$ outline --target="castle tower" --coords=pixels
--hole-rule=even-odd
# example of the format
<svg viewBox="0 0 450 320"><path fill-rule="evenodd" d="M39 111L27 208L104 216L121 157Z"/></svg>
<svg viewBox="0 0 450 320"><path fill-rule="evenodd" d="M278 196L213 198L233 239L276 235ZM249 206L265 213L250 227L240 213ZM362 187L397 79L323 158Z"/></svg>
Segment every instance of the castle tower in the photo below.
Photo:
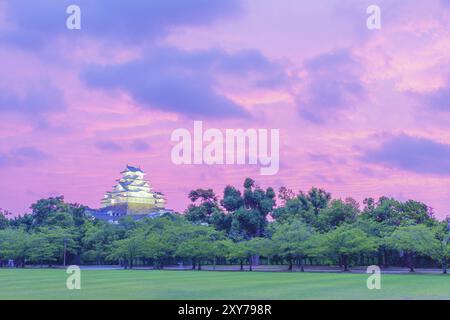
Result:
<svg viewBox="0 0 450 320"><path fill-rule="evenodd" d="M158 192L153 192L149 184L145 179L145 172L139 168L127 165L126 169L121 172L122 176L117 182L112 191L106 192L101 203L103 207L124 207L126 214L141 214L153 209L161 208L165 208L165 200L162 194Z"/></svg>

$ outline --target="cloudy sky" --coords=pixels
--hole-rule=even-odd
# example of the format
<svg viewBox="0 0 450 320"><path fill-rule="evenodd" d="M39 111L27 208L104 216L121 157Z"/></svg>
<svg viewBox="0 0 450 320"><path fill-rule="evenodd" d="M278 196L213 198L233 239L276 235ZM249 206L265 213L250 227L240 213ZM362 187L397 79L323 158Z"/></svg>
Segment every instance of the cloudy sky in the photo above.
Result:
<svg viewBox="0 0 450 320"><path fill-rule="evenodd" d="M337 198L351 196L361 202L366 197L392 196L400 200L414 199L425 202L442 218L450 213L450 37L450 0L408 1L323 0L317 1L273 0L169 0L135 1L45 0L41 1L2 0L0 6L0 207L21 215L36 199L63 194L68 201L98 207L104 192L110 189L127 163L142 166L154 188L166 194L169 207L179 210L186 208L189 189L212 186L220 194L226 184L240 185L246 176L253 176L259 185L306 190L313 186L325 188ZM175 166L171 160L171 132L178 128L192 129L194 120L201 120L207 128L273 128L280 129L280 170L276 176L260 176L258 166ZM373 31L366 28L366 8L375 2L382 10L382 29ZM82 30L68 30L66 8L71 4L79 4L82 14Z"/></svg>

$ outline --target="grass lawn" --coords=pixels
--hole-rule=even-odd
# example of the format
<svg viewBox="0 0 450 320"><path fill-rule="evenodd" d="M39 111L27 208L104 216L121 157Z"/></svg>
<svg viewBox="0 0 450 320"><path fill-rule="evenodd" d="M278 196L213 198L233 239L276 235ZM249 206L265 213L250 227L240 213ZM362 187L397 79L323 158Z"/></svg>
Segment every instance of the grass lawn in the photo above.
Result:
<svg viewBox="0 0 450 320"><path fill-rule="evenodd" d="M67 275L63 269L0 269L0 299L163 299L167 300L184 299L450 299L450 275L391 275L382 275L382 290L368 290L366 286L367 274L317 273L210 272L184 271L116 270L81 270L81 290L66 290Z"/></svg>

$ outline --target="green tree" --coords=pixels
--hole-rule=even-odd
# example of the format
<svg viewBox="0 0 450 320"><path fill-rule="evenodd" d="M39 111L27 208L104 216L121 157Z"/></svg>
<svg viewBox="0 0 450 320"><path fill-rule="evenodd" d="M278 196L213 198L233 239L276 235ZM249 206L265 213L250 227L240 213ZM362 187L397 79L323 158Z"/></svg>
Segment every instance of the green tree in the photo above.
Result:
<svg viewBox="0 0 450 320"><path fill-rule="evenodd" d="M5 210L4 210L0 208L0 230L3 230L9 227L10 223L8 218L6 217L12 215L9 211Z"/></svg>
<svg viewBox="0 0 450 320"><path fill-rule="evenodd" d="M257 237L251 239L237 242L230 242L229 247L227 251L227 258L231 260L238 260L240 265L240 270L243 271L244 269L244 264L247 260L249 267L249 271L253 271L253 257L256 255L270 257L274 252L275 247L270 239Z"/></svg>
<svg viewBox="0 0 450 320"><path fill-rule="evenodd" d="M384 240L385 238L390 236L395 229L395 226L389 225L384 221L378 222L369 218L365 216L359 218L354 225L376 240L379 245L377 252L377 264L380 266L388 267L389 263L389 258L393 251L386 244Z"/></svg>
<svg viewBox="0 0 450 320"><path fill-rule="evenodd" d="M244 205L244 200L240 191L234 187L229 185L225 187L224 192L223 198L220 202L223 208L224 207L229 213L233 213Z"/></svg>
<svg viewBox="0 0 450 320"><path fill-rule="evenodd" d="M244 183L244 192L241 199L235 199L231 200L230 195L228 195L228 203L229 207L235 208L234 206L229 204L242 204L242 206L235 210L232 214L232 220L230 233L234 239L250 239L253 237L260 237L264 235L267 224L267 216L272 212L275 205L275 193L271 187L264 190L257 186L255 184L254 180L247 178ZM238 196L239 193L232 192L234 196ZM231 192L229 187L227 192L231 193Z"/></svg>
<svg viewBox="0 0 450 320"><path fill-rule="evenodd" d="M368 198L363 201L365 207L363 210L362 216L377 222L383 222L387 224L387 225L396 226L400 225L401 219L401 213L402 211L400 202L394 199L385 197L380 197L378 201L376 201L372 198Z"/></svg>
<svg viewBox="0 0 450 320"><path fill-rule="evenodd" d="M33 219L31 214L24 214L26 215L22 215L14 217L13 219L9 221L9 227L14 228L19 228L31 233L32 229Z"/></svg>
<svg viewBox="0 0 450 320"><path fill-rule="evenodd" d="M400 219L402 225L423 224L428 226L432 226L434 221L433 216L433 210L425 204L417 201L409 200L401 204L401 214Z"/></svg>
<svg viewBox="0 0 450 320"><path fill-rule="evenodd" d="M362 230L351 225L343 225L325 234L324 235L318 249L319 252L334 258L338 258L340 262L344 267L344 271L348 271L349 263L349 259L362 253L371 253L376 251L378 245L374 238L370 237L364 232Z"/></svg>
<svg viewBox="0 0 450 320"><path fill-rule="evenodd" d="M248 259L249 255L248 244L247 246L247 241L242 241L238 242L231 242L231 244L228 250L228 253L227 258L231 260L238 260L240 265L240 270L243 271L244 269L244 262Z"/></svg>
<svg viewBox="0 0 450 320"><path fill-rule="evenodd" d="M40 227L32 234L30 242L30 260L36 263L47 263L51 265L57 262L62 262L64 258L64 253L71 254L76 254L79 248L75 240L75 231L56 226L54 227Z"/></svg>
<svg viewBox="0 0 450 320"><path fill-rule="evenodd" d="M274 233L272 237L277 247L278 254L286 258L289 264L289 271L292 271L293 267L293 260L297 259L299 262L302 273L304 270L304 259L306 258L308 249L310 244L308 241L313 233L310 227L298 220L291 223L276 224Z"/></svg>
<svg viewBox="0 0 450 320"><path fill-rule="evenodd" d="M124 259L124 268L133 269L135 259L141 257L145 255L144 243L145 237L139 232L132 232L127 238L119 240L114 241L112 245L111 251L108 258L115 259Z"/></svg>
<svg viewBox="0 0 450 320"><path fill-rule="evenodd" d="M317 218L317 222L316 226L319 231L325 232L329 231L343 224L348 223L353 223L356 221L359 211L357 202L351 198L347 198L345 201L339 200L332 200L329 205L325 208L321 209Z"/></svg>
<svg viewBox="0 0 450 320"><path fill-rule="evenodd" d="M143 256L153 259L155 263L154 264L156 269L164 269L164 260L168 258L173 256L175 251L175 246L170 240L169 236L156 233L151 233L146 237L144 244L143 252Z"/></svg>
<svg viewBox="0 0 450 320"><path fill-rule="evenodd" d="M197 261L198 270L201 270L202 266L202 261L214 257L215 253L213 251L214 246L210 238L206 235L200 235L192 239L185 241L178 246L177 251L177 255L182 257L189 258L193 259L193 260Z"/></svg>
<svg viewBox="0 0 450 320"><path fill-rule="evenodd" d="M247 255L247 259L249 264L249 271L252 271L253 265L254 256L263 256L268 257L273 254L273 247L274 249L273 243L270 239L259 237L255 237L243 243L243 248Z"/></svg>
<svg viewBox="0 0 450 320"><path fill-rule="evenodd" d="M88 222L82 239L82 260L88 262L94 262L97 264L102 264L107 261L110 253L111 245L114 241L119 240L124 237L124 232L120 226L101 221L96 221L94 222Z"/></svg>
<svg viewBox="0 0 450 320"><path fill-rule="evenodd" d="M327 208L331 199L331 194L322 189L314 187L305 193L302 190L296 197L292 196L292 192L281 188L279 196L284 201L284 205L274 210L272 216L279 221L290 221L294 219L300 219L309 225L313 226L317 225L318 216L321 210Z"/></svg>
<svg viewBox="0 0 450 320"><path fill-rule="evenodd" d="M433 258L440 262L444 274L447 274L448 261L450 258L450 232L447 221L445 221L440 224L434 228L435 240L433 244L429 244L434 248L432 255Z"/></svg>
<svg viewBox="0 0 450 320"><path fill-rule="evenodd" d="M85 222L85 207L78 204L71 204L64 202L64 197L62 196L46 199L42 199L31 205L32 213L32 227L49 226L69 227L72 226L78 227Z"/></svg>
<svg viewBox="0 0 450 320"><path fill-rule="evenodd" d="M281 188L280 186L278 193L278 197L282 202L283 205L287 204L285 203L287 202L294 199L295 195L295 194L292 189L287 188L283 186Z"/></svg>
<svg viewBox="0 0 450 320"><path fill-rule="evenodd" d="M188 208L185 213L186 219L194 223L205 223L209 224L214 225L217 230L223 230L227 232L229 231L231 224L231 217L226 215L220 207L217 197L212 189L197 189L190 192L189 197L192 203Z"/></svg>
<svg viewBox="0 0 450 320"><path fill-rule="evenodd" d="M385 239L385 243L390 247L398 251L403 254L410 269L410 272L414 272L414 259L417 254L432 256L433 254L434 243L436 242L435 236L432 230L424 225L413 225L411 226L402 226L397 228L390 236Z"/></svg>
<svg viewBox="0 0 450 320"><path fill-rule="evenodd" d="M363 216L378 222L383 222L389 225L394 226L420 224L425 224L431 227L434 223L433 213L432 209L425 204L414 200L409 200L403 203L392 198L384 197L380 197L377 202L372 198L368 198L364 200L365 207L363 211Z"/></svg>
<svg viewBox="0 0 450 320"><path fill-rule="evenodd" d="M230 249L232 245L232 241L229 239L222 239L224 240L220 240L214 241L212 250L213 252L214 258L213 262L214 264L214 268L215 270L217 258L224 258L228 257Z"/></svg>
<svg viewBox="0 0 450 320"><path fill-rule="evenodd" d="M193 263L193 267L194 269L197 261L198 265L198 269L201 270L202 265L202 261L207 260L211 260L215 261L215 257L217 256L218 252L217 253L218 246L217 242L224 239L224 235L217 231L208 227L200 226L194 226L188 229L189 234L190 232L190 237L179 243L176 250L176 255L180 257L192 259Z"/></svg>
<svg viewBox="0 0 450 320"><path fill-rule="evenodd" d="M0 230L0 263L2 259L10 259L14 260L17 266L25 267L25 263L30 256L30 235L22 229L10 229Z"/></svg>
<svg viewBox="0 0 450 320"><path fill-rule="evenodd" d="M321 209L325 209L328 205L331 199L331 194L322 189L317 188L313 187L305 195L302 191L299 196L299 198L301 198L308 203L309 203L312 208L315 215L316 216L318 216Z"/></svg>

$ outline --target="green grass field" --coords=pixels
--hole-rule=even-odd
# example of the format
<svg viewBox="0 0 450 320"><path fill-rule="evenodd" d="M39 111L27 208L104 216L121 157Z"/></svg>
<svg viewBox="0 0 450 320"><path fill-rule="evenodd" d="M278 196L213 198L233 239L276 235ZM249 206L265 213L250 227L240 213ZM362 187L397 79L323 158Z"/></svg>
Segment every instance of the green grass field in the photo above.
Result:
<svg viewBox="0 0 450 320"><path fill-rule="evenodd" d="M83 270L81 276L81 290L66 290L67 273L61 269L24 270L16 269L2 269L0 273L0 299L163 299L167 300L180 299L450 299L450 275L382 275L382 290L368 290L366 286L367 274L315 273L210 272L182 271L116 270Z"/></svg>

